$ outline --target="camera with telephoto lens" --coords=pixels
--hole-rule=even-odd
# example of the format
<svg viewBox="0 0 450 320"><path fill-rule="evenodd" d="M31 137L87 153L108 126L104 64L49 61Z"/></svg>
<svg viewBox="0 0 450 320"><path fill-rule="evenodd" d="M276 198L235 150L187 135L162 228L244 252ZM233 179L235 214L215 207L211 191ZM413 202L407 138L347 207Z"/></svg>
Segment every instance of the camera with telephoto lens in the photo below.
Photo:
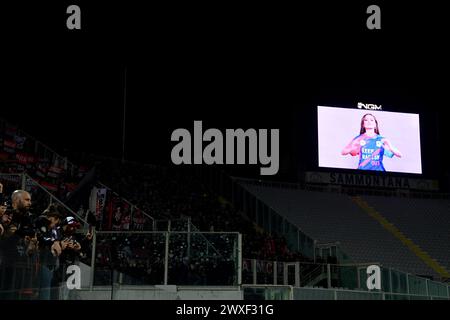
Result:
<svg viewBox="0 0 450 320"><path fill-rule="evenodd" d="M49 231L50 222L45 215L41 215L29 223L25 224L21 226L21 235L30 237L31 238L37 237L39 238L41 237Z"/></svg>

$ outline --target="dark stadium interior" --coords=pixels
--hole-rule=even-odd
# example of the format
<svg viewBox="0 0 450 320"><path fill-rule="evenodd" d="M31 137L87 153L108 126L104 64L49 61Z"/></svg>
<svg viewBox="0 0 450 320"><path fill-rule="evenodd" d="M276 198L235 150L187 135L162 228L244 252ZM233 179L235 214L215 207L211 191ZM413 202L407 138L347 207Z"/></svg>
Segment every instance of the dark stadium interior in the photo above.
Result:
<svg viewBox="0 0 450 320"><path fill-rule="evenodd" d="M446 113L450 51L444 43L444 11L425 7L384 5L382 31L369 33L365 26L367 0L357 5L319 2L314 4L280 8L263 5L213 8L205 4L155 5L144 10L131 4L98 6L79 0L83 9L83 28L77 33L66 30L64 11L68 4L30 4L25 11L15 4L8 4L10 17L0 22L16 32L6 35L2 73L2 98L0 136L3 143L12 131L30 134L20 152L36 154L32 164L18 161L1 150L0 179L8 196L23 184L32 191L33 209L40 214L50 201L64 202L63 214L83 213L76 219L89 217L90 191L108 188L102 220L87 223L101 231L80 261L96 265L94 285L107 287L116 281L129 285L165 285L224 286L246 284L298 283L294 273L315 287L360 290L362 280L360 264L381 263L384 282L389 273L389 289L383 281L383 300L413 292L417 297L450 298L440 294L441 284L430 280L448 282L448 206L450 187L447 145L450 140ZM420 114L421 174L381 172L378 176L439 181L439 189L432 192L371 187L357 189L309 184L304 175L308 172L355 174L356 170L319 168L317 105L355 109L359 101L382 105L384 111ZM194 120L203 120L203 129L254 128L280 129L280 171L274 176L260 176L260 165L176 166L171 162L171 133L179 127L193 132ZM237 233L242 234L242 265L237 268L236 248L240 246ZM52 149L51 156L37 154L40 141ZM130 232L168 231L173 233L144 236ZM193 236L182 233L193 231L224 233ZM260 297L256 287L242 295ZM299 185L264 184L265 180ZM24 170L30 176L20 176L7 178ZM347 271L345 262L359 266ZM417 290L407 281L417 280ZM236 273L243 272L240 284ZM94 246L98 255L90 257ZM357 172L366 178L371 173Z"/></svg>
<svg viewBox="0 0 450 320"><path fill-rule="evenodd" d="M437 31L442 22L439 11L411 6L399 8L392 5L383 17L386 28L375 34L365 32L357 13L365 9L364 5L320 4L300 7L280 19L283 9L275 10L271 19L267 7L243 8L237 12L225 7L211 16L198 11L187 17L182 8L156 7L148 11L149 23L146 11L138 14L132 6L117 6L97 7L87 3L89 10L85 18L87 27L78 34L71 34L62 28L52 28L56 18L40 21L40 29L33 29L28 24L14 25L21 39L11 38L12 45L5 51L8 59L2 74L4 86L3 98L18 107L1 109L2 115L13 122L25 126L34 135L43 139L59 150L69 149L120 156L123 112L123 76L125 65L128 71L127 100L127 158L162 163L169 161L171 132L177 127L190 128L194 120L203 120L208 127L227 128L243 127L282 128L282 140L286 142L293 128L302 127L300 138L315 128L309 112L313 112L317 104L353 105L359 100L376 101L393 111L420 112L426 124L423 128L425 154L440 152L441 141L448 141L447 130L438 131L441 124L435 125L435 119L446 121L435 113L445 100L445 84L441 81L449 69L444 59L448 52ZM22 20L33 22L33 14L45 9L49 16L65 5L32 7L21 13ZM428 163L424 156L425 176L442 176L435 163ZM308 146L301 157L300 163L315 153L313 146ZM290 149L286 156L281 157L284 164L291 153ZM415 23L420 13L422 23ZM101 144L92 137L103 138ZM233 20L226 19L233 12ZM21 116L23 107L27 116ZM322 5L329 9L321 10Z"/></svg>

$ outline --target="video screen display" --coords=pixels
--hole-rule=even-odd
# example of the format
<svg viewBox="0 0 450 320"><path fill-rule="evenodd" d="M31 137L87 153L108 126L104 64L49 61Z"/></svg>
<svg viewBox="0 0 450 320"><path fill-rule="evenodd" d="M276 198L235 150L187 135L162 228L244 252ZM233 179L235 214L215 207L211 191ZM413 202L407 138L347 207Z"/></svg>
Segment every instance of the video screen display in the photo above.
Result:
<svg viewBox="0 0 450 320"><path fill-rule="evenodd" d="M319 167L392 172L422 174L419 114L353 109L318 106L318 155Z"/></svg>

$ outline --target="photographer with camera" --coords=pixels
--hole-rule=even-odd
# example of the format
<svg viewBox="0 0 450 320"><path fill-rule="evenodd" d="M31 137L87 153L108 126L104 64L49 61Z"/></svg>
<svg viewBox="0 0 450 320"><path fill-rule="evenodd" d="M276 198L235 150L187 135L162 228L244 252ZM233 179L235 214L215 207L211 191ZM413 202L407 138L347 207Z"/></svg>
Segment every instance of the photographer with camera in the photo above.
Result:
<svg viewBox="0 0 450 320"><path fill-rule="evenodd" d="M40 266L39 277L40 282L39 285L39 300L51 300L53 292L58 290L52 290L53 286L53 279L59 264L58 258L62 252L61 234L60 233L59 226L62 220L62 215L56 205L50 205L35 222L36 229L41 231L38 233Z"/></svg>
<svg viewBox="0 0 450 320"><path fill-rule="evenodd" d="M60 231L62 238L61 243L62 253L60 259L63 264L73 264L77 259L81 250L81 241L80 236L82 236L75 231L81 227L80 223L76 221L74 217L68 215L63 221L60 227Z"/></svg>
<svg viewBox="0 0 450 320"><path fill-rule="evenodd" d="M30 212L31 204L31 195L27 191L21 190L17 190L12 193L11 199L13 214L13 218L12 223L16 228L16 233L19 237L23 238L28 235L29 236L33 235L34 225L34 215Z"/></svg>
<svg viewBox="0 0 450 320"><path fill-rule="evenodd" d="M7 275L0 288L3 291L5 299L18 299L24 288L31 288L33 280L33 272L31 267L34 263L29 259L36 259L34 254L37 250L37 242L36 235L34 231L34 216L30 213L31 203L31 195L27 192L23 190L15 190L11 197L11 208L1 209L3 213L0 233L1 233L0 249L2 273ZM3 185L1 189L3 197Z"/></svg>
<svg viewBox="0 0 450 320"><path fill-rule="evenodd" d="M19 238L19 249L22 260L26 259L37 252L37 240L35 227L34 223L35 217L30 211L31 205L31 195L27 192L23 190L15 190L11 196L12 202L12 222L11 220L12 229Z"/></svg>
<svg viewBox="0 0 450 320"><path fill-rule="evenodd" d="M61 283L65 280L66 271L68 266L76 264L79 260L82 248L81 244L82 240L82 235L75 232L82 226L73 216L68 216L61 222L58 228L58 232L60 235L60 239L61 247L62 251L59 257L59 265L54 274L53 283L54 285L59 287Z"/></svg>

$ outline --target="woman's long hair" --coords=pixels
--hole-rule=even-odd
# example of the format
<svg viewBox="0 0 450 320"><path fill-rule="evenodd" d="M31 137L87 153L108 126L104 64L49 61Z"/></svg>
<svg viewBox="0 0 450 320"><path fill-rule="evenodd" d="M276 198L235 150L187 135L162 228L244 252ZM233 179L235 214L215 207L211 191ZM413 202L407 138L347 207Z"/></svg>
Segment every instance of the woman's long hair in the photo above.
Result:
<svg viewBox="0 0 450 320"><path fill-rule="evenodd" d="M362 134L366 132L366 129L364 127L364 123L365 117L369 115L373 117L375 120L376 126L374 130L376 134L380 134L377 120L375 116L369 113L367 114L366 114L362 117L361 122L360 134Z"/></svg>

